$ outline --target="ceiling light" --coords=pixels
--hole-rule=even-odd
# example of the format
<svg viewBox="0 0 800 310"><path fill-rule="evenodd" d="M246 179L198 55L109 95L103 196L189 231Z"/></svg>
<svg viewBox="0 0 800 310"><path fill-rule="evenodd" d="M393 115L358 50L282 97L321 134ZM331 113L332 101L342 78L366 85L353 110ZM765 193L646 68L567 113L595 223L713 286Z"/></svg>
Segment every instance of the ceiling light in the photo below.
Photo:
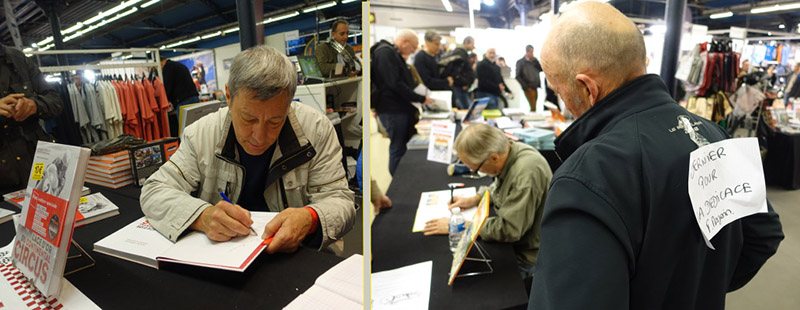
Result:
<svg viewBox="0 0 800 310"><path fill-rule="evenodd" d="M779 24L778 28L781 29L785 29L785 25L783 24Z"/></svg>
<svg viewBox="0 0 800 310"><path fill-rule="evenodd" d="M170 48L181 45L182 44L184 43L181 41L168 45L166 45L166 48Z"/></svg>
<svg viewBox="0 0 800 310"><path fill-rule="evenodd" d="M163 45L158 49L166 49L166 47L167 46Z"/></svg>
<svg viewBox="0 0 800 310"><path fill-rule="evenodd" d="M448 12L453 12L453 8L449 0L441 0L442 3L445 8Z"/></svg>
<svg viewBox="0 0 800 310"><path fill-rule="evenodd" d="M232 28L222 31L226 34L239 31L239 27L235 27L233 28Z"/></svg>
<svg viewBox="0 0 800 310"><path fill-rule="evenodd" d="M345 0L340 3L344 4L356 1L357 0Z"/></svg>
<svg viewBox="0 0 800 310"><path fill-rule="evenodd" d="M773 34L770 32L768 32L768 36L771 36Z"/></svg>
<svg viewBox="0 0 800 310"><path fill-rule="evenodd" d="M772 6L755 8L751 9L750 13L755 14L770 12L788 10L796 9L800 9L800 3L793 3L789 4L780 4Z"/></svg>
<svg viewBox="0 0 800 310"><path fill-rule="evenodd" d="M62 35L65 35L76 31L83 27L85 25L81 22L78 22L78 23L62 31L61 30Z"/></svg>
<svg viewBox="0 0 800 310"><path fill-rule="evenodd" d="M55 46L53 45L55 44L50 44L40 49L39 51L45 51L50 49Z"/></svg>
<svg viewBox="0 0 800 310"><path fill-rule="evenodd" d="M145 8L157 3L161 1L162 0L152 0L148 2L142 5L141 4L141 8Z"/></svg>
<svg viewBox="0 0 800 310"><path fill-rule="evenodd" d="M133 57L133 55L128 55L121 57L121 59L126 60L124 59L129 59Z"/></svg>
<svg viewBox="0 0 800 310"><path fill-rule="evenodd" d="M196 37L183 42L185 44L191 43L201 40L201 37L199 36Z"/></svg>
<svg viewBox="0 0 800 310"><path fill-rule="evenodd" d="M336 1L333 1L328 3L314 6L309 8L303 9L303 13L313 12L314 11L331 7L337 5Z"/></svg>
<svg viewBox="0 0 800 310"><path fill-rule="evenodd" d="M134 5L144 0L131 0L129 1L120 3L120 4L106 11L100 12L95 16L83 21L83 24L91 24L105 17L109 16L126 8Z"/></svg>
<svg viewBox="0 0 800 310"><path fill-rule="evenodd" d="M275 17L271 17L268 19L262 22L262 24L266 24L281 20L297 16L300 14L296 11L291 13Z"/></svg>
<svg viewBox="0 0 800 310"><path fill-rule="evenodd" d="M494 6L495 3L494 0L483 0L483 4L487 5L488 6Z"/></svg>
<svg viewBox="0 0 800 310"><path fill-rule="evenodd" d="M40 46L44 46L49 43L53 41L53 37L51 35L43 40L37 43Z"/></svg>
<svg viewBox="0 0 800 310"><path fill-rule="evenodd" d="M222 34L222 31L217 31L217 32L205 35L200 38L204 40L206 39L214 37L219 36Z"/></svg>
<svg viewBox="0 0 800 310"><path fill-rule="evenodd" d="M726 12L722 12L722 13L711 14L710 17L712 19L718 19L732 17L733 15L734 14L730 11Z"/></svg>
<svg viewBox="0 0 800 310"><path fill-rule="evenodd" d="M31 51L34 49L32 48L27 48L23 49L23 52L27 52L26 53Z"/></svg>

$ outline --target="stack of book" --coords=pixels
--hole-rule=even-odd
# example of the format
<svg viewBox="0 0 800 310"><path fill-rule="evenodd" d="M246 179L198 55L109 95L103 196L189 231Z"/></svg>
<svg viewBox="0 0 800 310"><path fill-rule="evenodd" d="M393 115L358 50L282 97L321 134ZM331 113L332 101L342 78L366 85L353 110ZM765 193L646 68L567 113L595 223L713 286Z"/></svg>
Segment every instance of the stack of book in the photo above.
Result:
<svg viewBox="0 0 800 310"><path fill-rule="evenodd" d="M129 150L122 151L110 154L90 157L88 168L86 175L86 182L107 187L116 189L133 183L133 176L131 168Z"/></svg>
<svg viewBox="0 0 800 310"><path fill-rule="evenodd" d="M515 136L525 143L532 146L538 150L554 150L555 131L537 128L525 128L521 129L517 128L515 129L509 129L505 130L506 134Z"/></svg>
<svg viewBox="0 0 800 310"><path fill-rule="evenodd" d="M23 203L26 199L25 194L25 189L20 190L4 194L3 195L3 199L10 204L18 208L23 209ZM81 196L90 195L91 191L88 187L84 186L82 188Z"/></svg>

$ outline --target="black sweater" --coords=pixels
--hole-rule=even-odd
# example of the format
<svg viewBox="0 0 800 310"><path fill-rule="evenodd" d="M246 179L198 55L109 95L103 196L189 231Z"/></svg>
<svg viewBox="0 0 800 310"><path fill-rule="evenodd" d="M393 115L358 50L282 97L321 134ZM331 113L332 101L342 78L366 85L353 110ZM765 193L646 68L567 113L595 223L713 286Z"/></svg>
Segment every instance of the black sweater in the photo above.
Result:
<svg viewBox="0 0 800 310"><path fill-rule="evenodd" d="M435 58L424 51L419 51L414 58L414 65L424 84L431 90L451 90L447 79L439 77L439 65Z"/></svg>
<svg viewBox="0 0 800 310"><path fill-rule="evenodd" d="M164 78L164 85L168 100L174 105L175 105L191 97L198 96L197 90L190 73L187 67L180 63L171 60L167 60L162 70L162 74Z"/></svg>
<svg viewBox="0 0 800 310"><path fill-rule="evenodd" d="M376 102L370 102L378 113L387 112L392 112L415 113L417 110L410 102L424 102L426 97L416 94L413 90L416 86L411 73L397 48L392 44L387 41L383 40L371 48L372 61L371 82L378 91L378 94L372 94L373 99L377 96Z"/></svg>
<svg viewBox="0 0 800 310"><path fill-rule="evenodd" d="M510 92L509 88L504 82L501 72L500 67L490 61L486 58L477 63L476 73L477 71L478 85L477 90L495 95L496 96L503 96L499 86L501 83L506 88L506 92Z"/></svg>
<svg viewBox="0 0 800 310"><path fill-rule="evenodd" d="M769 212L751 215L730 223L710 240L717 250L707 248L695 218L688 191L689 153L697 148L683 129L676 129L679 117L687 117L701 135L711 143L728 138L727 134L715 124L688 112L673 100L658 75L645 75L626 84L599 101L556 139L556 153L565 161L553 176L543 215L540 248L529 308L540 309L724 309L726 293L743 287L776 251L784 236L778 216L769 205Z"/></svg>

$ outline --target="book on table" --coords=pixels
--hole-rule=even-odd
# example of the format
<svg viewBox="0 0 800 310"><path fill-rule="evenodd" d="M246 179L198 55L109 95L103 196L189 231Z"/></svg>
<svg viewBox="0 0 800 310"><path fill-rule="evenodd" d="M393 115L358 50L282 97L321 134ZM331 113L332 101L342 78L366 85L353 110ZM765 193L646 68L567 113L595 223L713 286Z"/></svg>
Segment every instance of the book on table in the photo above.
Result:
<svg viewBox="0 0 800 310"><path fill-rule="evenodd" d="M174 243L153 228L145 217L138 219L94 244L94 251L148 266L157 269L164 263L176 263L243 272L262 251L267 246L262 243L261 236L267 223L279 213L275 212L251 212L251 217L254 222L252 226L257 235L240 236L225 242L218 242L210 240L204 233L197 231L190 232Z"/></svg>
<svg viewBox="0 0 800 310"><path fill-rule="evenodd" d="M27 202L23 204L19 225L16 226L16 235L12 262L34 285L45 297L55 296L59 294L75 219L84 181L90 149L39 141L36 150L26 192Z"/></svg>
<svg viewBox="0 0 800 310"><path fill-rule="evenodd" d="M119 214L119 208L101 193L93 193L95 194L85 195L80 198L78 209L75 219L75 227L79 227L91 223ZM24 190L10 193L3 196L9 195L6 201L21 209L26 202L25 197ZM88 193L89 189L85 186L82 193ZM0 217L0 223L4 222Z"/></svg>
<svg viewBox="0 0 800 310"><path fill-rule="evenodd" d="M22 209L22 203L26 200L25 189L20 190L11 192L3 194L3 200L7 202L18 208ZM83 186L81 194L83 196L90 194L91 190L87 187Z"/></svg>
<svg viewBox="0 0 800 310"><path fill-rule="evenodd" d="M15 213L14 211L1 208L0 209L0 224L1 224L10 220Z"/></svg>
<svg viewBox="0 0 800 310"><path fill-rule="evenodd" d="M288 305L283 309L288 310L317 309L335 309L339 310L354 309L363 309L363 255L355 254L334 266L318 277L313 286L296 298Z"/></svg>

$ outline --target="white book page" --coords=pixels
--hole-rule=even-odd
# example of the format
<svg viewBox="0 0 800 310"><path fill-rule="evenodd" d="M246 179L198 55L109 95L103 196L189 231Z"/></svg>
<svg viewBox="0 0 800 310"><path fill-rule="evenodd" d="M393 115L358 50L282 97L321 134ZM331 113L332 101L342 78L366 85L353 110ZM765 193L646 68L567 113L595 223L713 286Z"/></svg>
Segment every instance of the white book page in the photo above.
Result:
<svg viewBox="0 0 800 310"><path fill-rule="evenodd" d="M315 285L293 300L290 304L283 308L286 310L305 310L309 309L322 310L361 310L365 308L361 305L348 299L319 286Z"/></svg>
<svg viewBox="0 0 800 310"><path fill-rule="evenodd" d="M449 218L451 214L448 207L448 204L451 198L450 194L450 190L444 190L440 191L422 192L421 196L412 230L412 232L421 232L424 228L427 221L444 217ZM459 188L454 190L453 196L471 197L477 195L476 187L469 187L467 188ZM462 211L464 218L468 220L472 218L478 208L470 208Z"/></svg>
<svg viewBox="0 0 800 310"><path fill-rule="evenodd" d="M336 265L318 277L315 285L320 286L330 291L338 294L360 304L363 304L363 255L355 254Z"/></svg>
<svg viewBox="0 0 800 310"><path fill-rule="evenodd" d="M173 243L162 235L151 226L145 216L127 225L123 228L102 239L94 244L94 250L111 255L120 256L157 268L157 263L156 258L169 248L173 246Z"/></svg>
<svg viewBox="0 0 800 310"><path fill-rule="evenodd" d="M372 286L372 298L371 309L429 309L430 289L432 270L432 260L396 269L373 273L371 278Z"/></svg>
<svg viewBox="0 0 800 310"><path fill-rule="evenodd" d="M263 240L261 236L265 229L265 225L276 216L278 212L251 212L251 217L254 222L252 226L257 235L241 236L225 242L217 242L210 239L202 232L192 232L179 240L157 258L158 260L175 261L191 264L243 271L249 264L249 259L254 251L260 247Z"/></svg>

